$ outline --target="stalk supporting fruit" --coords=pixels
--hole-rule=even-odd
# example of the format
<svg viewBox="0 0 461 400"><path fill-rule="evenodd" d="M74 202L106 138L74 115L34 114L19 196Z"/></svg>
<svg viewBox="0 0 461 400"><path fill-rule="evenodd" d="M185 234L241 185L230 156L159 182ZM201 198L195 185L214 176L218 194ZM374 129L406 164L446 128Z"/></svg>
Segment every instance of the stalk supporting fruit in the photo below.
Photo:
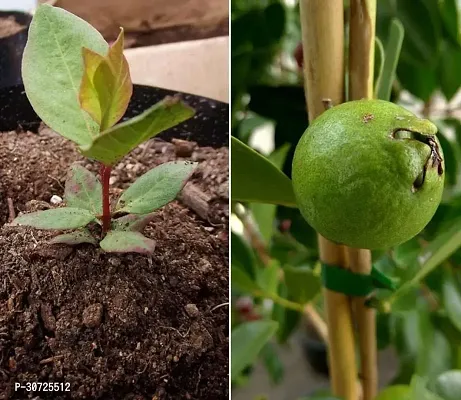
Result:
<svg viewBox="0 0 461 400"><path fill-rule="evenodd" d="M323 112L325 108L322 100L329 98L334 105L343 102L344 84L344 35L343 0L333 0L326 2L322 0L300 0L300 10L304 61L305 89L309 120L313 120ZM339 293L335 293L325 289L325 307L329 332L328 339L329 353L329 364L333 394L345 400L357 400L358 396L357 374L351 311L348 297ZM345 256L344 247L335 244L319 235L319 243L320 257L323 263L345 266Z"/></svg>

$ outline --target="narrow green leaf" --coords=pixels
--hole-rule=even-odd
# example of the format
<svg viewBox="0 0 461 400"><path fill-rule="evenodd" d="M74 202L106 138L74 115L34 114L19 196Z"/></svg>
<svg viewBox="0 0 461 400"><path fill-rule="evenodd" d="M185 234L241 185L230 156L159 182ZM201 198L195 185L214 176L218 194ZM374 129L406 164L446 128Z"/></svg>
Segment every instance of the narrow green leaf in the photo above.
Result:
<svg viewBox="0 0 461 400"><path fill-rule="evenodd" d="M70 169L65 185L64 197L68 207L75 208L85 209L91 212L94 216L98 216L102 214L102 188L101 184L94 174L79 164L73 164Z"/></svg>
<svg viewBox="0 0 461 400"><path fill-rule="evenodd" d="M265 243L268 244L270 241L274 232L275 224L276 205L272 204L255 203L251 203L249 207L258 226L258 229ZM282 169L284 163L288 152L290 148L290 144L286 144L270 154L268 158L278 169Z"/></svg>
<svg viewBox="0 0 461 400"><path fill-rule="evenodd" d="M86 243L97 245L97 241L91 233L86 229L82 229L77 231L56 236L49 243L56 244L61 244L76 245Z"/></svg>
<svg viewBox="0 0 461 400"><path fill-rule="evenodd" d="M434 391L445 400L457 400L461 399L461 370L452 370L443 373L438 377L434 385Z"/></svg>
<svg viewBox="0 0 461 400"><path fill-rule="evenodd" d="M273 321L256 321L252 322L248 322L240 325L233 330L231 334L231 341L232 345L231 350L231 375L233 379L237 378L243 370L246 367L256 360L256 358L261 350L274 334L277 330L278 324Z"/></svg>
<svg viewBox="0 0 461 400"><path fill-rule="evenodd" d="M80 86L79 93L79 100L81 108L87 112L98 125L101 131L102 112L98 94L94 84L94 76L96 71L105 59L106 58L102 55L84 47L82 50L82 54L84 66L84 72Z"/></svg>
<svg viewBox="0 0 461 400"><path fill-rule="evenodd" d="M107 165L111 165L119 161L132 150L142 143L164 131L188 119L194 115L194 110L182 102L178 98L167 97L139 115L129 120L116 125L105 131L90 144L81 145L81 151L85 156L99 161Z"/></svg>
<svg viewBox="0 0 461 400"><path fill-rule="evenodd" d="M447 313L450 320L457 329L461 332L461 292L459 284L455 280L453 275L450 270L446 275L442 286L442 290L443 302Z"/></svg>
<svg viewBox="0 0 461 400"><path fill-rule="evenodd" d="M419 269L412 279L409 280L388 298L388 302L394 302L399 297L400 297L426 277L432 270L438 266L449 257L457 250L461 247L461 219L454 220L446 230L435 238L418 256L413 262L419 264Z"/></svg>
<svg viewBox="0 0 461 400"><path fill-rule="evenodd" d="M459 90L461 83L461 74L459 73L461 70L461 48L460 44L454 45L448 42L444 42L439 59L438 70L438 78L440 83L440 87L447 101L451 100Z"/></svg>
<svg viewBox="0 0 461 400"><path fill-rule="evenodd" d="M285 267L284 272L285 282L287 286L289 298L299 303L305 304L311 301L320 291L322 286L320 278L313 274L312 270L308 267Z"/></svg>
<svg viewBox="0 0 461 400"><path fill-rule="evenodd" d="M263 361L265 368L268 373L272 383L276 384L280 383L283 379L284 375L284 366L281 360L279 355L278 355L274 345L268 342L261 351L260 355Z"/></svg>
<svg viewBox="0 0 461 400"><path fill-rule="evenodd" d="M22 76L27 96L36 113L45 123L58 133L80 145L87 145L99 134L99 126L80 106L78 98L79 87L83 76L83 69L82 46L100 54L106 54L109 46L100 33L89 24L76 16L60 8L44 5L40 5L36 10L30 26L27 44L25 48L22 63Z"/></svg>
<svg viewBox="0 0 461 400"><path fill-rule="evenodd" d="M246 272L250 278L255 279L256 275L256 260L255 255L253 251L244 239L244 238L231 231L231 263Z"/></svg>
<svg viewBox="0 0 461 400"><path fill-rule="evenodd" d="M85 48L84 47L83 52L85 71L80 88L79 97L82 108L86 110L100 126L102 131L111 127L122 117L126 110L132 94L132 85L127 61L123 54L124 40L122 28L116 41L111 45L107 56L103 57Z"/></svg>
<svg viewBox="0 0 461 400"><path fill-rule="evenodd" d="M375 98L378 98L377 95L379 83L382 75L385 57L384 47L381 41L377 35L375 38L375 49L374 72L374 88Z"/></svg>
<svg viewBox="0 0 461 400"><path fill-rule="evenodd" d="M453 44L461 44L461 35L459 23L459 17L460 13L458 5L456 0L438 0L437 2L443 22L442 26L445 31L449 34L452 40Z"/></svg>
<svg viewBox="0 0 461 400"><path fill-rule="evenodd" d="M396 71L404 37L404 29L402 24L397 18L392 19L390 28L389 39L386 46L383 65L382 72L376 85L377 88L376 93L376 98L389 101L390 99L392 88L396 75Z"/></svg>
<svg viewBox="0 0 461 400"><path fill-rule="evenodd" d="M116 211L138 214L147 214L161 207L174 200L184 186L186 182L196 168L197 164L192 162L173 161L165 163L149 171L136 180L121 196L118 201L116 207Z"/></svg>
<svg viewBox="0 0 461 400"><path fill-rule="evenodd" d="M296 207L296 202L293 191L291 180L270 161L234 137L231 137L232 177L232 201L266 203L284 205L290 207Z"/></svg>
<svg viewBox="0 0 461 400"><path fill-rule="evenodd" d="M395 16L399 18L405 28L405 40L403 44L401 58L412 65L421 67L426 66L430 68L435 67L438 57L441 35L441 27L439 14L437 12L437 6L434 1L418 0L410 1L395 1L396 11Z"/></svg>
<svg viewBox="0 0 461 400"><path fill-rule="evenodd" d="M155 217L155 213L148 214L143 214L139 215L133 214L129 214L119 218L112 220L112 229L119 231L135 231L142 232L150 221Z"/></svg>
<svg viewBox="0 0 461 400"><path fill-rule="evenodd" d="M19 216L11 223L14 225L22 225L29 226L40 229L60 230L73 229L83 227L95 220L95 216L87 210L78 208L63 207L65 208L59 208L35 212Z"/></svg>
<svg viewBox="0 0 461 400"><path fill-rule="evenodd" d="M152 254L155 248L155 241L144 236L140 232L117 231L109 231L100 243L100 247L106 252L121 253L129 253L131 252L145 254Z"/></svg>

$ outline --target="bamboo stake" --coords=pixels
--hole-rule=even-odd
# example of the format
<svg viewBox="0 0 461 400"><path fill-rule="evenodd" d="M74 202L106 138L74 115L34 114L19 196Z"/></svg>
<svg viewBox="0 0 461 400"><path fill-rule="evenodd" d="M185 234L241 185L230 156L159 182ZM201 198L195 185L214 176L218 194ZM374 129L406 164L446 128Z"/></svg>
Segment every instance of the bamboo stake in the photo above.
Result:
<svg viewBox="0 0 461 400"><path fill-rule="evenodd" d="M329 98L335 105L343 102L344 84L344 35L343 0L300 0L300 8L304 62L305 89L310 122L324 111L323 99ZM333 394L346 400L357 400L358 396L357 375L355 359L354 340L350 302L347 296L324 289L326 311L328 327L329 363ZM319 235L319 243L320 257L323 263L345 267L345 254L344 247L334 244Z"/></svg>
<svg viewBox="0 0 461 400"><path fill-rule="evenodd" d="M351 0L350 4L349 59L349 89L350 101L364 98L373 99L374 50L376 10L376 0ZM352 304L358 329L361 365L361 378L363 394L363 400L372 400L377 394L378 381L377 360L377 353L375 311L365 305L365 298L352 298ZM371 251L364 249L357 249L347 248L347 262L351 270L358 273L371 274Z"/></svg>

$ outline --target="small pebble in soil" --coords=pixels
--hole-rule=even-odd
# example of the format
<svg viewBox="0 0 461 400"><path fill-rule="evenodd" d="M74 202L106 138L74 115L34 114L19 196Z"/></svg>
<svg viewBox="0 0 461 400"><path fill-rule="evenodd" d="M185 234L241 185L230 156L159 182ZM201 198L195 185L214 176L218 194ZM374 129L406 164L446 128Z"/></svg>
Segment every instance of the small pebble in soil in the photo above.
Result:
<svg viewBox="0 0 461 400"><path fill-rule="evenodd" d="M187 313L191 318L195 318L199 315L199 311L196 305L194 304L187 304L185 307L185 309Z"/></svg>
<svg viewBox="0 0 461 400"><path fill-rule="evenodd" d="M101 323L102 320L103 308L102 304L98 303L96 303L89 306L83 311L82 320L83 325L84 325L89 328L94 328L98 327Z"/></svg>
<svg viewBox="0 0 461 400"><path fill-rule="evenodd" d="M58 205L58 204L62 203L63 199L59 196L55 195L53 195L50 200L50 203L54 205Z"/></svg>

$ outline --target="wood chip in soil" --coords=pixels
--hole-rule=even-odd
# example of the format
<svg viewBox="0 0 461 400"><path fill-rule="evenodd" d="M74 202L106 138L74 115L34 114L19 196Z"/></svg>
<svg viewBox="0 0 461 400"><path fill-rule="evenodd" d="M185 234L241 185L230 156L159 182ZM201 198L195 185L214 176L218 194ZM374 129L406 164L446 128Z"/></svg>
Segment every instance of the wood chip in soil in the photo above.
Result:
<svg viewBox="0 0 461 400"><path fill-rule="evenodd" d="M26 399L24 392L14 392L13 382L70 382L72 391L66 394L40 393L36 399L227 399L228 393L228 149L196 148L187 157L177 156L177 145L152 139L134 151L122 161L122 167L115 168L112 178L114 198L140 175L156 165L176 159L194 160L200 163L190 183L208 199L210 204L206 220L180 201L174 201L158 211L144 234L156 241L156 250L151 257L134 254L117 255L105 253L92 245L68 246L46 244L57 233L4 225L0 232L0 393L5 393L5 398ZM62 196L67 169L76 160L96 172L97 166L84 160L70 143L47 129L39 134L10 132L0 135L0 199L2 224L8 220L7 197L12 200L15 212L52 207L48 202L53 195Z"/></svg>

